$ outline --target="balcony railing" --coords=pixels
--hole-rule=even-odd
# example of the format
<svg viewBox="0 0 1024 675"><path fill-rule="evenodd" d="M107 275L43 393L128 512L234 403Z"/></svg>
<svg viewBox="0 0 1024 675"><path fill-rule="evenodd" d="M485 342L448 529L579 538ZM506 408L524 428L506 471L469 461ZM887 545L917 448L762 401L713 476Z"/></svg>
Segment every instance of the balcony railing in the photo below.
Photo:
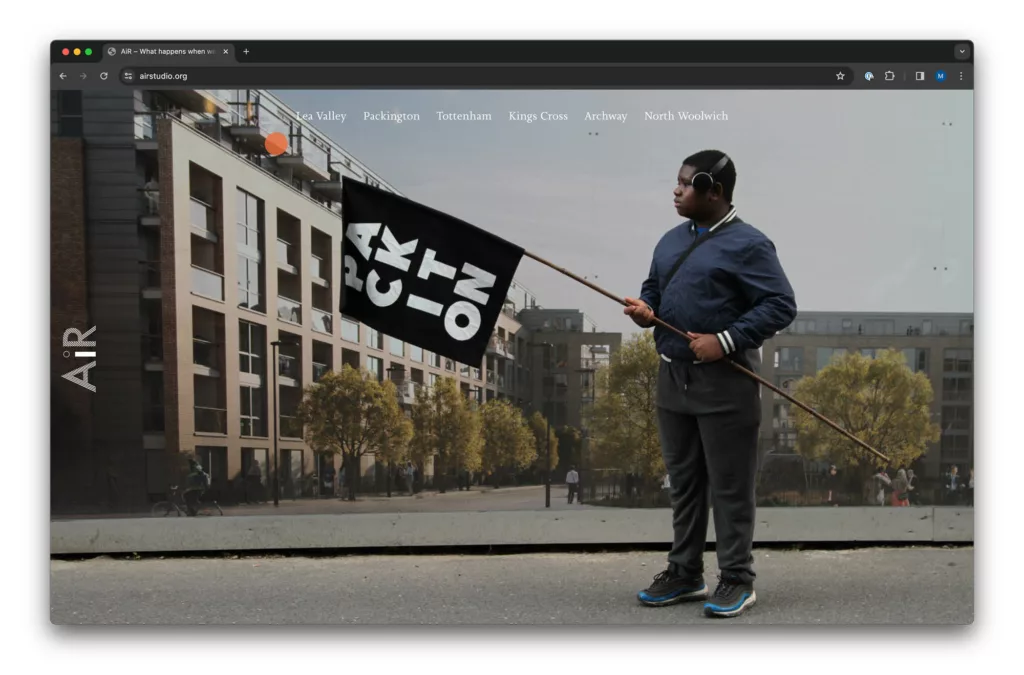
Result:
<svg viewBox="0 0 1024 675"><path fill-rule="evenodd" d="M294 246L288 241L279 238L276 242L276 249L277 261L291 266L294 266L290 258L290 253Z"/></svg>
<svg viewBox="0 0 1024 675"><path fill-rule="evenodd" d="M139 190L140 194L141 207L143 216L159 216L159 200L160 192L159 188L143 188Z"/></svg>
<svg viewBox="0 0 1024 675"><path fill-rule="evenodd" d="M201 338L193 338L193 364L203 366L217 371L217 352L215 343Z"/></svg>
<svg viewBox="0 0 1024 675"><path fill-rule="evenodd" d="M489 384L494 384L496 380L495 372L487 369L486 374L486 382Z"/></svg>
<svg viewBox="0 0 1024 675"><path fill-rule="evenodd" d="M315 255L311 255L310 262L310 273L313 278L327 280L326 274L326 268L323 259Z"/></svg>
<svg viewBox="0 0 1024 675"><path fill-rule="evenodd" d="M192 264L192 284L193 292L198 295L220 301L224 301L224 281L223 276L217 273Z"/></svg>
<svg viewBox="0 0 1024 675"><path fill-rule="evenodd" d="M342 338L345 340L356 343L360 343L359 332L359 324L355 322L343 318L341 322L342 328Z"/></svg>
<svg viewBox="0 0 1024 675"><path fill-rule="evenodd" d="M199 406L194 406L195 420L195 427L197 432L227 434L227 409Z"/></svg>
<svg viewBox="0 0 1024 675"><path fill-rule="evenodd" d="M320 363L315 361L312 363L313 375L313 381L316 382L318 381L331 370L328 364Z"/></svg>
<svg viewBox="0 0 1024 675"><path fill-rule="evenodd" d="M302 425L296 417L292 416L280 415L280 436L284 438L294 438L298 439L302 438Z"/></svg>
<svg viewBox="0 0 1024 675"><path fill-rule="evenodd" d="M295 149L295 154L300 154L305 160L318 169L325 173L329 173L330 159L329 151L319 144L307 129L301 128L300 135L293 140L293 144Z"/></svg>
<svg viewBox="0 0 1024 675"><path fill-rule="evenodd" d="M277 314L280 319L297 324L301 324L301 303L283 296L278 296L278 307Z"/></svg>
<svg viewBox="0 0 1024 675"><path fill-rule="evenodd" d="M470 367L466 365L464 365L460 367L460 375L464 377L470 377Z"/></svg>
<svg viewBox="0 0 1024 675"><path fill-rule="evenodd" d="M472 375L473 379L477 380L481 380L482 376L481 369L477 368L472 368Z"/></svg>
<svg viewBox="0 0 1024 675"><path fill-rule="evenodd" d="M505 375L501 374L499 374L497 379L497 383L499 388L503 388L505 387L506 379Z"/></svg>
<svg viewBox="0 0 1024 675"><path fill-rule="evenodd" d="M287 377L296 380L300 380L300 364L296 357L284 354L278 354L278 374L283 377Z"/></svg>
<svg viewBox="0 0 1024 675"><path fill-rule="evenodd" d="M503 357L510 358L514 356L514 347L513 343L509 341L496 336L492 336L488 344L488 350L489 352Z"/></svg>
<svg viewBox="0 0 1024 675"><path fill-rule="evenodd" d="M331 313L314 308L312 310L313 330L328 334L332 334L332 323L333 317Z"/></svg>
<svg viewBox="0 0 1024 675"><path fill-rule="evenodd" d="M190 197L190 223L192 227L215 236L216 229L215 224L215 210L210 206L195 197Z"/></svg>

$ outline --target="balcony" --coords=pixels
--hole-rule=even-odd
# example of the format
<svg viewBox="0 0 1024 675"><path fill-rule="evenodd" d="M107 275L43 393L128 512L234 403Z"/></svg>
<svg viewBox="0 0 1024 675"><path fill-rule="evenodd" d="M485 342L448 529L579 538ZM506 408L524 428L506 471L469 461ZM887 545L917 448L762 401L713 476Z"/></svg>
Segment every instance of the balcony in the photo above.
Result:
<svg viewBox="0 0 1024 675"><path fill-rule="evenodd" d="M295 266L291 264L291 251L295 248L293 244L285 240L278 238L276 244L276 249L277 265L279 269L294 275L298 275L299 271Z"/></svg>
<svg viewBox="0 0 1024 675"><path fill-rule="evenodd" d="M310 262L310 271L311 279L313 283L326 288L329 287L329 269L323 259L316 255L311 255Z"/></svg>
<svg viewBox="0 0 1024 675"><path fill-rule="evenodd" d="M500 389L504 389L506 385L506 378L504 374L498 374L497 379L497 384Z"/></svg>
<svg viewBox="0 0 1024 675"><path fill-rule="evenodd" d="M496 375L494 371L488 370L486 372L486 382L489 384L495 384L496 380Z"/></svg>
<svg viewBox="0 0 1024 675"><path fill-rule="evenodd" d="M147 186L139 190L140 196L140 225L147 227L160 227L159 201L160 191L158 187L147 187L151 185L157 185L157 182L150 182Z"/></svg>
<svg viewBox="0 0 1024 675"><path fill-rule="evenodd" d="M290 355L282 354L278 354L278 373L281 384L287 386L298 387L301 380L301 365L298 358Z"/></svg>
<svg viewBox="0 0 1024 675"><path fill-rule="evenodd" d="M273 133L281 133L288 139L289 147L292 143L293 125L288 119L289 114L268 101L259 100L240 103L234 106L235 110L234 117L228 131L235 138L242 143L252 148L264 151L264 145L268 136Z"/></svg>
<svg viewBox="0 0 1024 675"><path fill-rule="evenodd" d="M161 282L160 265L158 261L140 261L140 285L142 297L146 299L161 299L162 295L161 286Z"/></svg>
<svg viewBox="0 0 1024 675"><path fill-rule="evenodd" d="M482 379L482 373L480 368L472 368L472 378L478 381Z"/></svg>
<svg viewBox="0 0 1024 675"><path fill-rule="evenodd" d="M331 371L330 365L314 361L312 364L313 372L313 381L317 382L324 376Z"/></svg>
<svg viewBox="0 0 1024 675"><path fill-rule="evenodd" d="M279 427L280 431L281 438L287 438L302 439L302 426L298 419L294 416L280 415L279 419L280 421Z"/></svg>
<svg viewBox="0 0 1024 675"><path fill-rule="evenodd" d="M208 113L226 113L229 108L227 99L230 95L226 90L176 90L168 89L161 92L168 98L179 103L187 109L201 111Z"/></svg>
<svg viewBox="0 0 1024 675"><path fill-rule="evenodd" d="M164 371L162 336L148 334L142 336L142 356L145 370L150 371Z"/></svg>
<svg viewBox="0 0 1024 675"><path fill-rule="evenodd" d="M505 358L511 359L514 358L514 345L510 342L495 336L492 336L488 343L487 349L487 353Z"/></svg>
<svg viewBox="0 0 1024 675"><path fill-rule="evenodd" d="M206 433L227 434L227 409L198 406L194 406L195 422L195 432Z"/></svg>
<svg viewBox="0 0 1024 675"><path fill-rule="evenodd" d="M297 325L301 325L302 317L301 304L297 301L282 296L278 296L277 313L278 318L284 321L292 323Z"/></svg>
<svg viewBox="0 0 1024 675"><path fill-rule="evenodd" d="M222 302L224 299L224 281L223 276L217 273L192 264L192 292L197 295Z"/></svg>
<svg viewBox="0 0 1024 675"><path fill-rule="evenodd" d="M425 386L421 383L410 381L405 381L401 382L394 382L398 393L399 404L410 406L415 404L417 392Z"/></svg>
<svg viewBox="0 0 1024 675"><path fill-rule="evenodd" d="M215 211L213 207L194 197L190 197L190 223L194 234L208 241L217 242L215 219Z"/></svg>
<svg viewBox="0 0 1024 675"><path fill-rule="evenodd" d="M195 374L211 377L220 377L220 373L218 369L218 361L217 357L218 353L217 345L211 341L201 338L193 338L193 361Z"/></svg>
<svg viewBox="0 0 1024 675"><path fill-rule="evenodd" d="M327 334L332 334L332 323L333 317L332 313L314 308L312 310L312 326L313 330L319 332Z"/></svg>
<svg viewBox="0 0 1024 675"><path fill-rule="evenodd" d="M329 166L330 162L330 152L327 143L318 139L306 128L301 125L297 125L298 133L292 137L288 153L277 158L277 162L279 166L291 168L294 176L303 180L318 181L328 181L331 177Z"/></svg>

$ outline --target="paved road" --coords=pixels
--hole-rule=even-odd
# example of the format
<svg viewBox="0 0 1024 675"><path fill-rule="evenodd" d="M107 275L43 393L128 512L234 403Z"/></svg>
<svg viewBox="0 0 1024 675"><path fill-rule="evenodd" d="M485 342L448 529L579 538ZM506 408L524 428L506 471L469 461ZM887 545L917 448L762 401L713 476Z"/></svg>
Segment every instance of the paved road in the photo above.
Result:
<svg viewBox="0 0 1024 675"><path fill-rule="evenodd" d="M694 604L655 609L638 606L634 594L664 567L664 553L637 552L589 554L535 554L496 556L423 556L411 555L321 558L148 559L129 561L101 558L83 561L51 561L51 621L57 624L676 624L709 622ZM840 551L755 551L759 605L731 623L778 624L962 624L974 621L973 548L907 548ZM714 557L707 555L708 582L713 583Z"/></svg>

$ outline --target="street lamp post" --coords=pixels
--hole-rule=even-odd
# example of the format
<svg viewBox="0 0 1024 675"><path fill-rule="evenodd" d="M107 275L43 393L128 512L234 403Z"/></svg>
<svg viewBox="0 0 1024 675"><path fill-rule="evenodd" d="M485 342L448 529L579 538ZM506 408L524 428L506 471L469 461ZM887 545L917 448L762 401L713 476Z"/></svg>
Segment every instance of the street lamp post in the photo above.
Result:
<svg viewBox="0 0 1024 675"><path fill-rule="evenodd" d="M550 461L551 457L550 448L550 419L549 415L545 415L546 425L546 452L545 465L546 469L545 476L545 507L550 509L551 473L551 466ZM535 343L534 346L542 346L549 349L555 347L549 342L543 342L541 343ZM550 378L551 370L551 358L547 359L548 365L546 371ZM542 383L542 395L543 393L543 381ZM551 356L547 351L546 355Z"/></svg>

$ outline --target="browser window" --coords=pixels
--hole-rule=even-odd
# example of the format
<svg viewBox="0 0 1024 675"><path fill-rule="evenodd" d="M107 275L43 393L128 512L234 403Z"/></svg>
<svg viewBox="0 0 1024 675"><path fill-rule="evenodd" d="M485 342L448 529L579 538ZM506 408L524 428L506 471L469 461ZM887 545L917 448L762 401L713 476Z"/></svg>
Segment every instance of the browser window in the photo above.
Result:
<svg viewBox="0 0 1024 675"><path fill-rule="evenodd" d="M622 41L394 42L61 40L51 45L51 514L64 554L233 550L357 550L425 547L669 546L675 488L658 433L658 373L715 350L758 397L751 430L758 543L973 540L974 57L971 41ZM757 300L791 295L794 303L763 330L732 329L747 315L731 306L668 301L675 288ZM729 203L719 224L686 215L686 201L693 192ZM747 230L764 235L720 259L710 254ZM658 321L642 327L623 311L635 301L649 306ZM684 240L702 243L668 276ZM781 275L757 261L764 250L776 256ZM694 497L720 508L714 487ZM224 519L215 536L202 529L209 519ZM327 516L346 517L344 528L323 525Z"/></svg>

